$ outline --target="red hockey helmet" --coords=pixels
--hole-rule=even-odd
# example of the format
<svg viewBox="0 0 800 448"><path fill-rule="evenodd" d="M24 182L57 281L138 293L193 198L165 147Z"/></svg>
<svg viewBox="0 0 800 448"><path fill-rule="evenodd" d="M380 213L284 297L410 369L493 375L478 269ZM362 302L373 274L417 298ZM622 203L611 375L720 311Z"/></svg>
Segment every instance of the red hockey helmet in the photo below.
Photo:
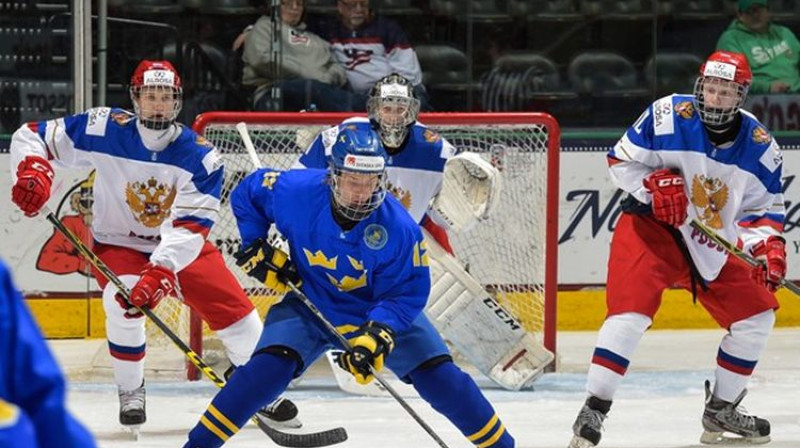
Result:
<svg viewBox="0 0 800 448"><path fill-rule="evenodd" d="M697 100L697 108L700 118L706 125L713 126L726 125L732 121L745 101L749 87L752 82L752 73L746 57L740 53L724 51L716 51L701 65L700 74L695 84L694 93Z"/></svg>
<svg viewBox="0 0 800 448"><path fill-rule="evenodd" d="M153 129L165 129L174 123L182 107L182 82L179 75L170 62L166 61L157 61L143 60L137 67L132 76L130 86L130 93L136 114L144 126Z"/></svg>

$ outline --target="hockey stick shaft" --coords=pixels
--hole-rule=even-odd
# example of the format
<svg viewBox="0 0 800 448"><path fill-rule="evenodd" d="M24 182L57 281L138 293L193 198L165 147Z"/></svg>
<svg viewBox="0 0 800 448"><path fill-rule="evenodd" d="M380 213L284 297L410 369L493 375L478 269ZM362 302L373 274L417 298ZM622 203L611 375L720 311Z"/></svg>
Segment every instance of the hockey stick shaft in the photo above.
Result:
<svg viewBox="0 0 800 448"><path fill-rule="evenodd" d="M449 448L437 434L410 406L390 384L375 370L374 366L369 365L370 372L374 377L385 389L403 408L437 443L441 448ZM343 348L347 349L351 347L349 341L341 334L337 330L333 325L310 300L300 289L288 281L288 285L294 294L318 319L326 328L338 341ZM273 264L273 268L277 269Z"/></svg>
<svg viewBox="0 0 800 448"><path fill-rule="evenodd" d="M326 446L344 442L348 436L342 427L316 433L304 434L296 434L284 433L261 422L257 417L253 416L251 420L271 439L280 446L309 448ZM114 285L126 301L130 303L130 290L108 266L55 216L52 212L45 208L46 219L69 240L76 249L110 282ZM189 360L221 389L227 382L220 376L194 351L179 338L162 320L149 309L145 307L135 307L148 318L182 351Z"/></svg>
<svg viewBox="0 0 800 448"><path fill-rule="evenodd" d="M691 220L690 226L702 233L731 254L752 267L760 266L764 263L751 255L743 251L735 245L726 240L703 224L696 220ZM792 292L800 296L800 287L789 281L784 278L780 280L780 284Z"/></svg>
<svg viewBox="0 0 800 448"><path fill-rule="evenodd" d="M375 371L374 367L370 364L370 370L374 377L385 389L437 443L441 448L449 448L444 442L436 433L408 404L390 384ZM331 334L335 336L343 348L350 348L350 344L324 316L302 291L290 282L288 284L290 288L295 294L323 324ZM256 169L262 168L259 160L245 123L240 121L236 126L251 160ZM268 261L266 262L276 270L280 270Z"/></svg>

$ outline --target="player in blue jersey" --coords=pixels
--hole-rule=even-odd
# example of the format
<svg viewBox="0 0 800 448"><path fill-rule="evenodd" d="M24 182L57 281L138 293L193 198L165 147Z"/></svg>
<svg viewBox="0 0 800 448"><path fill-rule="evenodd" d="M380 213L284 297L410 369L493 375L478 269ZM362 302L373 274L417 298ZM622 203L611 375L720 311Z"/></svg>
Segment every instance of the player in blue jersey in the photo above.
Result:
<svg viewBox="0 0 800 448"><path fill-rule="evenodd" d="M39 330L23 301L22 297L14 285L8 267L0 260L0 447L53 448L92 448L96 446L92 436L66 409L64 380L61 372Z"/></svg>
<svg viewBox="0 0 800 448"><path fill-rule="evenodd" d="M12 200L26 216L36 216L48 200L55 173L51 165L95 169L91 232L94 252L131 290L129 304L118 295L116 287L97 271L94 275L102 291L108 345L120 400L119 421L125 426L137 428L146 421L144 366L146 350L145 317L134 306L155 309L163 299L173 300L180 295L184 303L197 311L220 338L233 365L243 364L250 357L261 332L261 322L253 305L234 276L227 268L221 254L207 238L219 214L223 175L222 157L213 145L176 121L182 105L182 83L179 75L168 61L145 61L140 62L131 79L130 95L136 113L103 107L63 118L26 124L14 133L11 143ZM280 400L260 414L268 419L295 425L296 408L291 402Z"/></svg>
<svg viewBox="0 0 800 448"><path fill-rule="evenodd" d="M774 323L778 303L774 294L786 272L786 256L783 229L785 210L781 187L782 160L780 148L766 129L748 112L742 109L753 76L743 54L719 51L711 55L701 68L693 95L672 95L658 100L645 111L608 154L610 174L616 185L630 194L623 202L623 211L613 235L608 268L607 293L608 314L600 331L588 374L587 389L589 395L574 424L574 436L569 448L591 448L600 442L602 423L609 412L614 395L628 368L632 354L647 329L651 326L665 289L677 285L690 291L726 333L719 345L713 390L707 380L701 443L766 443L771 439L768 420L747 414L739 406L745 395L747 382L754 370ZM756 270L736 259L687 223L695 219L730 241L739 241L743 249L764 262Z"/></svg>
<svg viewBox="0 0 800 448"><path fill-rule="evenodd" d="M351 341L352 347L341 356L340 364L362 384L373 380L368 364L379 370L385 365L416 388L421 397L452 422L473 444L483 447L514 447L514 440L471 378L454 364L446 346L422 312L430 290L428 257L421 231L398 201L386 193L386 154L375 131L357 128L341 131L332 149L332 160L328 170L311 169L282 172L262 169L250 175L235 189L230 199L242 238L242 250L237 253L240 266L271 288L286 290L286 280L300 284L303 291L333 325ZM289 384L326 351L339 346L336 339L291 292L270 310L256 352L214 399L193 430L185 447L219 447L232 436L259 407L280 395ZM264 243L269 228L273 223L289 242L290 256ZM265 259L280 269L272 270Z"/></svg>

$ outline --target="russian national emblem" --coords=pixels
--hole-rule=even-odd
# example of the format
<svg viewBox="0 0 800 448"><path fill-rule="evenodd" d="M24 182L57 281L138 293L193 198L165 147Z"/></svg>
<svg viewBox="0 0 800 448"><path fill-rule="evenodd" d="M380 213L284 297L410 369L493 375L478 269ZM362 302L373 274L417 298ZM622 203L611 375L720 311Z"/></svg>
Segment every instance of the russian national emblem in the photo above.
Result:
<svg viewBox="0 0 800 448"><path fill-rule="evenodd" d="M695 175L692 180L691 195L691 202L696 208L700 220L707 226L713 229L722 229L723 225L720 215L722 210L727 203L729 196L728 186L723 183L721 179L715 178L709 178L704 175Z"/></svg>
<svg viewBox="0 0 800 448"><path fill-rule="evenodd" d="M440 140L441 138L439 134L435 131L431 129L426 129L424 132L424 137L426 141L430 143L434 143Z"/></svg>
<svg viewBox="0 0 800 448"><path fill-rule="evenodd" d="M140 182L128 183L126 190L126 202L133 213L136 220L146 227L153 228L160 226L167 217L168 217L177 192L174 186L171 187L165 184L159 183L153 176L145 182Z"/></svg>
<svg viewBox="0 0 800 448"><path fill-rule="evenodd" d="M752 132L752 137L753 141L757 144L766 144L771 141L771 137L769 133L762 127L755 127Z"/></svg>
<svg viewBox="0 0 800 448"><path fill-rule="evenodd" d="M401 187L392 185L390 182L387 187L388 191L401 203L406 210L410 209L412 203L411 192Z"/></svg>
<svg viewBox="0 0 800 448"><path fill-rule="evenodd" d="M683 101L675 104L675 111L681 118L688 119L692 118L694 111L694 107L692 101Z"/></svg>

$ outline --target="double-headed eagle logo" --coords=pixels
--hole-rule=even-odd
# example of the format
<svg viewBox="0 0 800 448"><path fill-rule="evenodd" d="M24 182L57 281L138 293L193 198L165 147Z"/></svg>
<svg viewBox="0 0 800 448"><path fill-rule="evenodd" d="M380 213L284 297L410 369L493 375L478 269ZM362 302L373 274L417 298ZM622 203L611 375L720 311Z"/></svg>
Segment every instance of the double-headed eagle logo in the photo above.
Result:
<svg viewBox="0 0 800 448"><path fill-rule="evenodd" d="M708 177L702 174L693 176L691 191L691 202L697 208L699 219L707 226L714 229L722 229L723 226L720 214L722 210L727 203L729 196L728 186L723 183L721 179Z"/></svg>
<svg viewBox="0 0 800 448"><path fill-rule="evenodd" d="M153 176L145 182L140 182L128 183L126 189L126 202L133 213L136 220L146 227L152 228L160 226L164 220L168 217L172 206L176 196L176 190L174 186L170 187L157 181Z"/></svg>

